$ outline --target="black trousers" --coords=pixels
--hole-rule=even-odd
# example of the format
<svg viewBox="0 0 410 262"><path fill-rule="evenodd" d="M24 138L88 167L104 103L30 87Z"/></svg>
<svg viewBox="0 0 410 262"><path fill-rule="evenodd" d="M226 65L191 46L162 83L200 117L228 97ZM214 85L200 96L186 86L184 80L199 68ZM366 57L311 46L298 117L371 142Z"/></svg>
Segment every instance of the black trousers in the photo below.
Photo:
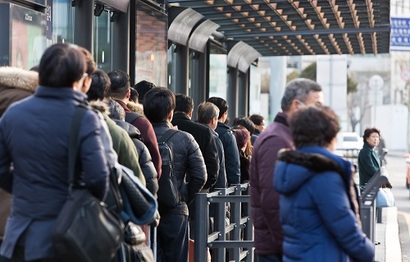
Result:
<svg viewBox="0 0 410 262"><path fill-rule="evenodd" d="M160 223L158 227L158 262L188 261L189 224L187 216L175 213L169 214L161 214L161 218Z"/></svg>

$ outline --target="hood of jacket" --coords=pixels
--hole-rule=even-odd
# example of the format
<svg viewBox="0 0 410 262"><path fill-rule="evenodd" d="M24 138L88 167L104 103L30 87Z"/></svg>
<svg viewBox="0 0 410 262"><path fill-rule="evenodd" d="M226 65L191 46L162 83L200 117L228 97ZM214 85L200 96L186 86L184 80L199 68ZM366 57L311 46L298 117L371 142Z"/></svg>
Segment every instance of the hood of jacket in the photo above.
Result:
<svg viewBox="0 0 410 262"><path fill-rule="evenodd" d="M311 146L307 147L299 148L295 151L291 150L283 150L279 152L278 163L275 169L275 176L274 187L279 193L287 195L296 191L308 181L312 177L324 172L329 171L337 172L341 175L347 190L350 186L350 181L352 173L352 167L350 162L343 159L324 148L316 146Z"/></svg>
<svg viewBox="0 0 410 262"><path fill-rule="evenodd" d="M103 114L108 114L109 110L108 106L104 101L98 100L94 100L96 101L89 101L89 106L90 104L91 108L102 113Z"/></svg>
<svg viewBox="0 0 410 262"><path fill-rule="evenodd" d="M19 89L34 92L34 91L38 85L38 73L34 71L30 71L19 68L13 67L0 67L0 87L8 88L13 89Z"/></svg>
<svg viewBox="0 0 410 262"><path fill-rule="evenodd" d="M130 101L128 101L126 105L132 112L140 113L138 114L144 115L143 108L143 106L141 104Z"/></svg>

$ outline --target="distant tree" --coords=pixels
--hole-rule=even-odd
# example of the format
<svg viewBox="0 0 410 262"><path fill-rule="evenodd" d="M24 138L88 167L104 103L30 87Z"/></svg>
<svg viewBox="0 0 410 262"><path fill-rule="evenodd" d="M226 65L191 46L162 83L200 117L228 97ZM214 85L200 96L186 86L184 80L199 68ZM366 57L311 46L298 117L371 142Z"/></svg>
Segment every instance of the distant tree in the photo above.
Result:
<svg viewBox="0 0 410 262"><path fill-rule="evenodd" d="M299 76L298 72L296 71L298 70L293 70L292 72L287 75L287 80L286 78L287 83L294 79L298 78Z"/></svg>
<svg viewBox="0 0 410 262"><path fill-rule="evenodd" d="M302 71L300 75L300 77L305 78L312 79L310 80L316 81L316 78L317 64L318 63L314 62L312 63L304 69Z"/></svg>
<svg viewBox="0 0 410 262"><path fill-rule="evenodd" d="M362 120L366 112L370 106L368 99L368 89L366 88L358 89L358 84L351 78L347 75L347 112L351 127L353 132L355 132L357 124L361 123Z"/></svg>
<svg viewBox="0 0 410 262"><path fill-rule="evenodd" d="M347 75L347 94L357 92L357 84L355 80L349 77L349 75Z"/></svg>

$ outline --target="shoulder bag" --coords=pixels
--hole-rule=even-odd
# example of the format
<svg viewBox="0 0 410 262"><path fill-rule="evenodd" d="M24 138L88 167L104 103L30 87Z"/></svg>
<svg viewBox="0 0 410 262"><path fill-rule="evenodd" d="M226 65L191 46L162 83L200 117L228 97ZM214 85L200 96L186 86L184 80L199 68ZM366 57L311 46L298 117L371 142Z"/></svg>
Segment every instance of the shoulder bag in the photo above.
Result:
<svg viewBox="0 0 410 262"><path fill-rule="evenodd" d="M78 177L75 171L75 166L78 142L78 133L81 120L87 108L79 105L76 109L70 135L68 170L69 172L69 190L68 197L56 221L52 236L53 244L59 261L92 262L90 261L110 262L114 257L123 239L123 225L119 218L109 212L104 203L95 197L86 188L74 188L75 182Z"/></svg>

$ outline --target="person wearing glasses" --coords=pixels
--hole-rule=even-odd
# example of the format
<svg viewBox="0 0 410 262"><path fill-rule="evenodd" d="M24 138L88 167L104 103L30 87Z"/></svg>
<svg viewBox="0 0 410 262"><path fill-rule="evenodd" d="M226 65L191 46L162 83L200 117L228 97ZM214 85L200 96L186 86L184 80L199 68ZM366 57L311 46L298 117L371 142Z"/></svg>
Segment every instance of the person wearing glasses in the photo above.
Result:
<svg viewBox="0 0 410 262"><path fill-rule="evenodd" d="M9 191L13 197L11 212L7 222L4 238L0 250L0 261L54 261L58 261L53 249L51 234L56 220L68 196L68 157L69 139L72 123L77 106L86 104L86 95L78 91L83 85L85 80L86 66L85 56L76 45L60 43L50 46L41 57L39 68L39 84L33 95L10 106L0 120L0 187ZM108 189L109 177L109 168L103 145L101 133L101 122L95 112L89 109L84 112L78 135L78 161L81 167L82 174L80 184L86 188L96 197L103 200Z"/></svg>

